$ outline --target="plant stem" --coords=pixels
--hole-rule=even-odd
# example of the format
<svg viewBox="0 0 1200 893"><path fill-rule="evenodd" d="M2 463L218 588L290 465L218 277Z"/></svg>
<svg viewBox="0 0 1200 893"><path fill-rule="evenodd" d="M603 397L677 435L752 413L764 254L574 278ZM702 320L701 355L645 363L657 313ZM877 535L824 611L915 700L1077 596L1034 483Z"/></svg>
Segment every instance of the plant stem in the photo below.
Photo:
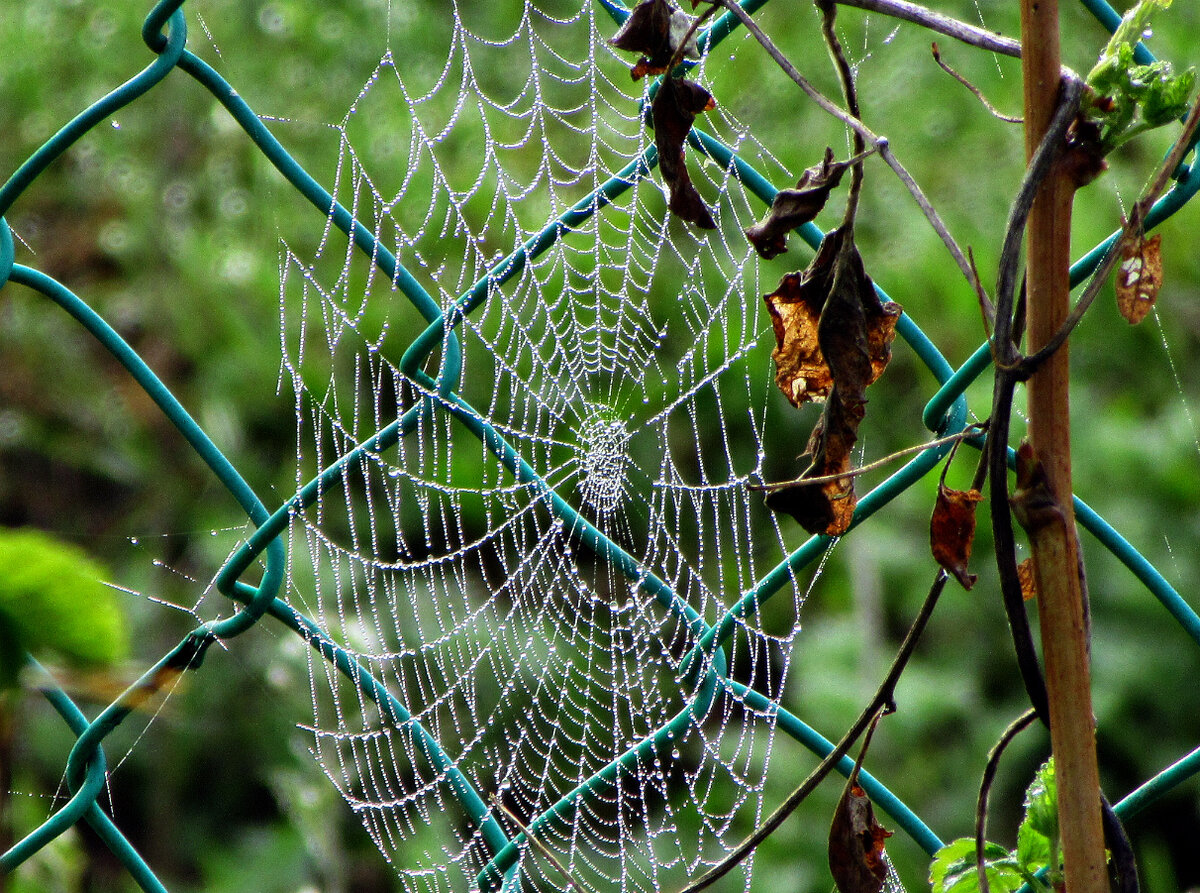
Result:
<svg viewBox="0 0 1200 893"><path fill-rule="evenodd" d="M933 207L916 182L892 151L888 138L874 133L858 117L844 110L814 87L795 67L736 0L711 0L715 4L719 4L735 15L785 73L821 108L848 126L869 146L873 148L894 172L908 190L948 250L968 282L977 293L983 294L983 288L974 270Z"/></svg>
<svg viewBox="0 0 1200 893"><path fill-rule="evenodd" d="M921 608L913 622L888 672L875 695L856 721L834 748L787 799L733 851L702 876L684 887L679 893L696 893L712 885L745 859L808 797L842 759L862 733L870 727L879 712L892 712L896 709L894 700L895 688L912 655L945 587L950 576L943 570L939 570Z"/></svg>
<svg viewBox="0 0 1200 893"><path fill-rule="evenodd" d="M1029 433L1035 456L1045 470L1048 485L1063 522L1046 526L1032 540L1053 750L1055 758L1066 887L1072 893L1104 893L1108 888L1089 674L1086 610L1072 505L1068 351L1065 343L1028 382ZM1034 201L1029 217L1027 255L1028 338L1031 353L1050 340L1069 314L1070 216L1075 186L1061 167L1054 168ZM1027 157L1033 156L1057 105L1061 69L1057 0L1021 0L1024 95Z"/></svg>

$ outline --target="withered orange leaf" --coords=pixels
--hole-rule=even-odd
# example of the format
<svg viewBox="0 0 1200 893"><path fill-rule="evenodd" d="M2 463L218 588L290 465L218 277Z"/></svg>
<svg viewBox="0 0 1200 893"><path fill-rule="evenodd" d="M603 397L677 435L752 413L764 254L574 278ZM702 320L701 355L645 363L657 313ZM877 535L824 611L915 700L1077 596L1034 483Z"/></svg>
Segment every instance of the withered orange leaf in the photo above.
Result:
<svg viewBox="0 0 1200 893"><path fill-rule="evenodd" d="M804 288L806 273L793 272L783 276L776 291L764 296L777 340L772 355L776 368L776 384L791 403L798 407L807 402L825 400L833 386L832 376L821 352L817 338L817 328L825 294L818 289Z"/></svg>
<svg viewBox="0 0 1200 893"><path fill-rule="evenodd" d="M968 567L976 526L976 506L982 498L980 491L973 489L965 491L951 489L940 483L930 526L931 553L938 564L957 579L964 589L970 590L978 578L969 572Z"/></svg>
<svg viewBox="0 0 1200 893"><path fill-rule="evenodd" d="M887 875L887 868L884 856L884 841L893 834L885 829L875 820L872 804L862 787L852 780L846 786L836 809L830 831L828 851L829 866L839 893L880 893Z"/></svg>
<svg viewBox="0 0 1200 893"><path fill-rule="evenodd" d="M715 229L716 225L708 208L690 180L684 158L684 143L697 114L715 108L715 102L706 89L687 79L667 77L663 79L659 90L652 103L652 116L660 169L669 191L669 207L678 217L705 229Z"/></svg>
<svg viewBox="0 0 1200 893"><path fill-rule="evenodd" d="M695 60L700 58L695 34L691 27L694 19L665 0L644 0L634 8L617 33L609 42L616 48L643 54L631 71L632 79L638 80L648 74L661 74L666 72L672 59L683 41L688 39L683 54L687 58Z"/></svg>
<svg viewBox="0 0 1200 893"><path fill-rule="evenodd" d="M1135 325L1141 322L1153 307L1163 281L1161 254L1161 233L1147 239L1143 236L1123 249L1115 280L1115 289L1119 311L1129 323Z"/></svg>
<svg viewBox="0 0 1200 893"><path fill-rule="evenodd" d="M1023 599L1027 601L1036 598L1037 592L1036 578L1032 558L1026 558L1017 566L1017 572Z"/></svg>
<svg viewBox="0 0 1200 893"><path fill-rule="evenodd" d="M890 347L901 310L897 304L882 304L866 271L850 230L842 227L827 234L810 266L802 273L785 275L776 293L766 296L776 335L776 384L795 406L811 400L826 400L825 410L810 436L805 456L811 464L794 485L774 490L767 498L768 508L790 514L808 532L836 536L848 530L856 503L852 477L818 484L807 484L804 479L840 474L849 471L857 430L865 412L865 388L880 376L890 357Z"/></svg>
<svg viewBox="0 0 1200 893"><path fill-rule="evenodd" d="M844 240L843 230L839 228L826 235L810 265L801 273L790 273L783 276L776 291L764 297L773 325L777 345L771 355L776 365L776 384L787 399L798 408L808 401L821 401L829 396L835 377L821 343L820 331L823 325L833 356L844 369L851 364L857 371L844 384L849 391L861 391L880 376L890 359L890 350L901 311L897 303L881 303L851 238L841 277L835 276ZM870 370L864 379L861 357L866 357ZM825 313L836 284L837 292L832 309Z"/></svg>
<svg viewBox="0 0 1200 893"><path fill-rule="evenodd" d="M827 202L832 189L837 187L844 173L850 166L850 162L835 162L832 149L827 148L822 162L804 172L795 189L784 189L777 193L767 214L762 220L744 232L762 258L770 259L785 251L787 234L794 229L814 219Z"/></svg>

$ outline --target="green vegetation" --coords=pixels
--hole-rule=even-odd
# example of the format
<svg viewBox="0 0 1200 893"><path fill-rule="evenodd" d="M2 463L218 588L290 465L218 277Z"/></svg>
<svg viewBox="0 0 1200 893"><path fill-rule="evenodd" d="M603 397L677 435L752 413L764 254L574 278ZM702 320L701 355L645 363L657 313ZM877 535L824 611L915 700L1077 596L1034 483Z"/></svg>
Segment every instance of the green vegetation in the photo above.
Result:
<svg viewBox="0 0 1200 893"><path fill-rule="evenodd" d="M0 654L0 692L17 684L23 651L40 658L65 663L83 669L103 669L118 663L128 655L128 637L116 593L103 582L108 574L81 549L35 530L0 529Z"/></svg>
<svg viewBox="0 0 1200 893"><path fill-rule="evenodd" d="M107 317L157 371L270 506L295 489L295 406L279 384L280 243L315 245L324 221L283 183L206 93L177 72L163 86L60 159L9 213L21 260L58 277ZM102 654L69 635L80 617L39 629L40 644L86 658L121 660L120 627L141 667L197 624L231 609L206 583L246 532L244 517L159 414L61 312L21 288L0 294L0 523L55 531L102 560L112 575L71 562L91 580L107 579L138 593ZM109 739L113 795L131 837L174 893L266 890L391 890L391 870L309 754L312 707L304 642L267 621L188 676L155 718L132 723ZM1074 338L1076 489L1185 594L1199 592L1200 410L1200 256L1191 250L1200 216L1192 207L1162 227L1168 278L1154 319L1131 329L1103 295ZM185 5L193 49L219 67L298 159L324 183L335 176L338 122L389 47L419 88L432 86L448 41L443 0L392 3L392 34L385 34L378 2L196 0ZM1024 705L991 567L977 557L975 591L947 593L897 693L899 712L880 725L869 766L948 840L971 828L976 783L987 748ZM1010 196L1023 170L1020 130L996 121L928 59L928 34L890 21L845 9L838 19L858 63L865 120L891 143L989 279ZM809 597L787 684L790 704L827 736L839 736L871 692L929 583L928 518L936 481L929 479L838 545ZM1195 745L1200 735L1200 651L1121 565L1085 538L1093 610L1095 698L1104 786L1114 800ZM144 9L123 0L27 2L0 23L0 176L6 176L63 122L150 60L138 34ZM903 190L879 164L859 216L858 240L871 272L957 367L984 339L977 304ZM1127 137L1175 118L1194 75L1132 63L1129 37L1112 43L1090 78L1113 101L1111 174L1081 195L1076 208L1076 254L1109 235L1170 140L1170 125L1130 142ZM841 126L802 101L751 41L735 40L709 72L713 93L778 157L777 186L844 142ZM58 784L71 738L49 706L30 694L20 700L14 764L14 827L34 828ZM754 888L827 892L825 833L839 787L829 783L759 851ZM1200 869L1179 829L1200 826L1194 793L1173 793L1129 826L1147 890L1183 889L1200 884ZM929 373L900 345L859 435L872 458L925 439L919 413L932 388ZM77 831L18 873L13 890L131 889L86 831ZM1018 876L1042 857L1021 848L1021 791L1049 746L1037 731L1015 743L993 794L996 866L1012 858ZM815 13L775 2L756 18L833 94ZM1019 71L1014 61L943 45L944 55L1003 109L1020 107ZM351 121L354 143L380 161L405 150L406 110L380 104ZM1162 59L1193 60L1200 5L1183 2L1161 16L1151 46ZM765 800L777 804L816 761L780 735L775 741ZM1067 64L1087 72L1106 36L1087 14L1069 8ZM1016 34L1015 5L953 0L938 8ZM790 422L773 394L774 434L789 446L765 469L781 480L812 417ZM887 850L912 891L929 872L927 856L897 836ZM791 628L793 604L769 604L760 621L766 631ZM804 262L797 247L762 266L764 284ZM477 151L455 146L451 180L473 177ZM652 309L669 321L678 296L656 284ZM502 16L510 4L467 4L469 17ZM0 635L30 643L30 629L0 619ZM987 406L986 382L971 391L973 406ZM953 843L955 862L974 855ZM831 227L838 208L817 220Z"/></svg>
<svg viewBox="0 0 1200 893"><path fill-rule="evenodd" d="M1018 830L1016 848L1010 852L998 844L986 843L984 849L984 869L991 890L997 893L1012 893L1026 884L1036 893L1050 893L1062 883L1056 791L1053 760L1049 760L1038 771L1026 794L1024 818ZM933 893L976 893L981 889L976 858L976 844L974 838L961 838L947 845L936 854L930 872Z"/></svg>
<svg viewBox="0 0 1200 893"><path fill-rule="evenodd" d="M1190 67L1178 74L1173 74L1171 62L1159 60L1149 64L1137 64L1134 58L1136 46L1149 31L1154 14L1171 6L1171 0L1141 0L1124 17L1087 77L1087 84L1095 92L1089 99L1088 113L1101 125L1100 140L1106 153L1142 132L1164 125L1185 115L1196 76L1195 67Z"/></svg>

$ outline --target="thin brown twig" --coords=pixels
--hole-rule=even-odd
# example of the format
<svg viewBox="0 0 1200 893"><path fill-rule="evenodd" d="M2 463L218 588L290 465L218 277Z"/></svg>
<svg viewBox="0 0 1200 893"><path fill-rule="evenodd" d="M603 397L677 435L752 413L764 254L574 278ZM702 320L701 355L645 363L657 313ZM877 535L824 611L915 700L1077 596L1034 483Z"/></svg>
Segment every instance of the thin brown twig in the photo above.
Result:
<svg viewBox="0 0 1200 893"><path fill-rule="evenodd" d="M808 478L799 478L787 481L767 482L756 484L747 484L747 489L754 491L772 491L794 486L803 486L823 484L857 476L881 468L902 457L950 443L956 443L981 433L982 424L973 424L962 431L926 442L905 448L862 466L838 473Z"/></svg>
<svg viewBox="0 0 1200 893"><path fill-rule="evenodd" d="M975 841L976 863L980 893L990 893L990 887L985 868L986 821L988 796L997 771L1000 759L1004 751L1015 737L1037 719L1037 710L1029 709L1007 727L989 754L981 782L976 811Z"/></svg>
<svg viewBox="0 0 1200 893"><path fill-rule="evenodd" d="M1061 152L1070 125L1076 116L1083 86L1077 78L1065 75L1061 81L1059 106L1040 145L1028 163L1026 172L1010 210L1001 253L996 289L996 304L992 343L995 378L986 452L990 482L989 508L1002 601L1009 624L1020 674L1030 700L1042 719L1048 722L1046 690L1018 577L1013 524L1008 502L1008 441L1019 358L1014 333L1014 305L1017 301L1020 250L1033 200Z"/></svg>
<svg viewBox="0 0 1200 893"><path fill-rule="evenodd" d="M1010 123L1019 124L1023 123L1023 117L1006 115L993 106L985 96L980 88L971 82L942 59L937 43L933 42L931 46L932 55L938 66L970 91L991 114L998 119Z"/></svg>
<svg viewBox="0 0 1200 893"><path fill-rule="evenodd" d="M507 816L537 851L547 859L552 865L566 880L568 887L582 892L583 888L577 883L551 850L535 836L515 814L493 793L490 798L493 805Z"/></svg>
<svg viewBox="0 0 1200 893"><path fill-rule="evenodd" d="M1057 802L1066 888L1074 893L1098 893L1109 890L1102 822L1088 651L1085 586L1071 503L1072 475L1069 356L1062 349L1031 378L1026 392L1029 446L1018 451L1017 487L1013 497L1013 510L1029 537L1038 591L1037 603L1058 794ZM1069 313L1070 226L1074 195L1083 174L1095 166L1081 167L1089 150L1081 146L1073 158L1055 165L1033 205L1028 220L1026 262L1027 341L1035 351L1052 339ZM1026 159L1035 154L1060 106L1060 24L1058 0L1020 0L1022 38L1026 51L1022 58Z"/></svg>
<svg viewBox="0 0 1200 893"><path fill-rule="evenodd" d="M837 8L834 0L818 0L817 5L822 15L822 32L840 81L848 112L853 118L861 122L861 110L859 106L853 71L837 36L835 28ZM864 178L864 164L860 161L852 166L850 184L842 226L848 230L853 229ZM853 155L860 155L865 151L866 145L861 131L853 130Z"/></svg>
<svg viewBox="0 0 1200 893"><path fill-rule="evenodd" d="M894 690L950 577L940 569L884 680L869 704L835 747L806 779L768 818L731 853L701 877L684 888L679 893L695 893L710 886L739 864L782 824L787 818L825 778L846 754L861 734L865 731L881 708L886 708L885 712L894 712Z"/></svg>
<svg viewBox="0 0 1200 893"><path fill-rule="evenodd" d="M986 336L990 340L995 325L996 309L990 298L982 288L978 288L977 293ZM972 248L968 246L967 252L968 258L976 283L981 282Z"/></svg>
<svg viewBox="0 0 1200 893"><path fill-rule="evenodd" d="M713 6L708 8L698 16L693 17L688 30L683 36L674 52L666 69L668 78L675 68L681 64L689 42L698 30L700 25L713 15L717 7Z"/></svg>

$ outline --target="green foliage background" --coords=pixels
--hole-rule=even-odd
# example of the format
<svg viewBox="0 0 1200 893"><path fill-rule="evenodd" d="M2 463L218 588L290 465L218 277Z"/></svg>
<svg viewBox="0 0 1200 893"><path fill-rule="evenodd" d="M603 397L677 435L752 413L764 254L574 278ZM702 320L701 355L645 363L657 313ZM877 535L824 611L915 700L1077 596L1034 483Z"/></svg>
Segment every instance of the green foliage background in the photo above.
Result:
<svg viewBox="0 0 1200 893"><path fill-rule="evenodd" d="M156 370L269 504L294 490L294 420L290 397L279 394L278 267L280 232L318 237L322 221L281 179L207 94L179 72L56 162L11 212L8 221L37 254L18 247L18 258L63 281L109 319ZM391 889L391 872L306 752L310 699L303 643L267 622L207 660L155 717L130 722L108 741L116 817L172 890L326 891ZM0 295L0 523L55 530L104 560L119 584L166 603L190 607L244 530L244 518L153 406L62 312L13 286ZM1132 330L1103 297L1072 340L1077 491L1190 597L1200 582L1200 446L1193 408L1200 392L1200 258L1194 250L1198 211L1189 207L1163 229L1167 278L1157 317ZM1024 704L983 536L976 545L976 590L949 592L897 694L901 710L877 734L869 764L946 839L969 833L977 780L989 745ZM864 115L917 177L962 245L972 245L986 280L995 266L1007 203L1023 170L1020 129L994 120L930 61L927 34L889 22L844 9L839 18L852 56L872 49L859 68ZM216 65L260 114L286 118L272 129L316 177L329 182L337 136L325 123L339 120L384 51L383 2L188 0L191 47ZM934 483L928 480L840 544L808 602L788 685L800 715L836 738L874 689L933 574L926 533ZM1100 751L1105 787L1113 800L1194 747L1200 737L1200 650L1116 561L1087 542ZM68 118L150 61L138 35L144 8L121 0L47 0L13 5L0 26L0 170L5 176ZM958 366L983 339L977 307L960 276L894 176L872 165L858 228L869 271ZM710 68L712 92L795 172L846 142L840 126L807 104L751 41L740 36L721 48L732 58ZM840 785L831 782L762 848L755 868L755 888L826 891L825 834ZM1200 886L1192 848L1200 813L1192 784L1130 823L1148 891ZM45 703L29 696L20 702L13 801L17 829L32 828L56 789L71 739ZM1074 224L1077 255L1112 231L1173 136L1167 128L1121 147L1106 178L1080 196ZM932 382L906 349L898 346L894 363L874 390L862 437L872 458L924 439L916 420ZM129 885L89 833L80 830L17 874L15 890L123 890ZM414 0L393 6L391 45L408 71L437 71L447 6L441 0ZM837 88L809 5L773 3L758 18L801 69L831 95ZM991 837L1012 844L1025 787L1049 744L1031 732L1007 758L995 795ZM138 669L196 624L186 611L131 597L125 606ZM1020 109L1019 66L943 39L944 56L1005 110ZM1200 6L1180 2L1156 22L1153 50L1183 66L1195 61ZM1065 61L1087 72L1107 36L1082 9L1064 4ZM937 8L1011 35L1019 32L1015 2L948 0ZM767 803L780 801L816 761L779 738ZM356 139L387 153L397 123L382 108L358 118ZM923 884L928 860L912 845L894 837L890 851L911 891ZM781 476L813 418L800 414L778 429ZM503 27L514 8L508 2L470 6L474 28ZM764 282L807 261L796 247L764 268ZM972 389L973 406L987 406L987 382ZM840 212L837 199L818 222L827 228Z"/></svg>

